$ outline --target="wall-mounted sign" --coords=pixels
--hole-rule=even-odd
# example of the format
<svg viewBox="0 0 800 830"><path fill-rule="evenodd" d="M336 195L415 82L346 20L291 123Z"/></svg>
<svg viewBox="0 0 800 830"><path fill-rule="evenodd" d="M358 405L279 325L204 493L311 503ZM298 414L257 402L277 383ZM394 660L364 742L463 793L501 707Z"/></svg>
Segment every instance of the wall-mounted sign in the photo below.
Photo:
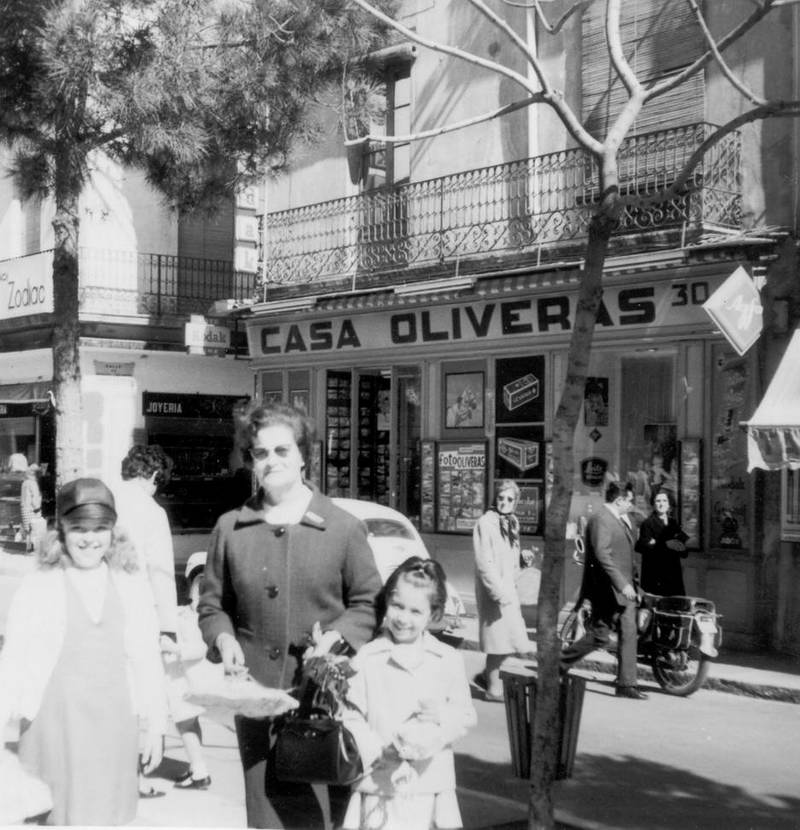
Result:
<svg viewBox="0 0 800 830"><path fill-rule="evenodd" d="M590 457L580 461L580 469L581 481L587 486L593 488L600 487L603 483L608 466L608 462L604 459L597 457Z"/></svg>
<svg viewBox="0 0 800 830"><path fill-rule="evenodd" d="M133 376L135 366L135 362L118 362L94 360L95 375L126 376Z"/></svg>
<svg viewBox="0 0 800 830"><path fill-rule="evenodd" d="M296 320L297 311L287 311L285 319L265 318L254 315L247 327L250 352L254 357L287 355L304 356L320 353L345 353L371 349L430 346L438 349L449 343L503 343L535 336L542 342L562 338L571 331L577 302L577 291L498 300L489 299L457 304L395 308L380 312L326 315L321 311ZM711 277L703 280L606 287L598 314L597 332L609 331L618 334L628 331L646 334L664 328L709 325L703 306L719 283L719 278ZM520 372L504 381L504 385L518 383L500 391L511 405L507 421L525 422L542 418L521 414L528 408L543 407L542 375L529 366L522 366Z"/></svg>
<svg viewBox="0 0 800 830"><path fill-rule="evenodd" d="M740 266L731 274L702 306L739 355L743 355L758 339L763 327L763 312L759 292L749 274Z"/></svg>
<svg viewBox="0 0 800 830"><path fill-rule="evenodd" d="M144 392L142 397L143 407L143 415L150 416L189 418L231 419L236 407L246 402L249 398L226 395L214 395L159 393Z"/></svg>
<svg viewBox="0 0 800 830"><path fill-rule="evenodd" d="M189 352L193 354L214 354L225 353L230 346L231 340L231 334L230 329L226 327L193 320L194 321L185 324L185 345L189 348Z"/></svg>
<svg viewBox="0 0 800 830"><path fill-rule="evenodd" d="M53 251L48 251L23 257L3 261L0 265L0 320L45 313L53 313Z"/></svg>

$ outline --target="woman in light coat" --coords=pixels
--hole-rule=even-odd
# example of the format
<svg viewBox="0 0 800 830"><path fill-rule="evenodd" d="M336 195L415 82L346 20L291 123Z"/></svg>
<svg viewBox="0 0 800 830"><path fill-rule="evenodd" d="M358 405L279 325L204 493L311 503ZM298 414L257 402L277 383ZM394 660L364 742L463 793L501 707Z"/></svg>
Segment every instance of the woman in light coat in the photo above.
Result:
<svg viewBox="0 0 800 830"><path fill-rule="evenodd" d="M486 655L486 665L480 681L485 690L485 700L501 701L504 695L499 671L506 658L515 654L528 656L534 649L528 638L516 588L516 581L520 571L520 553L519 523L515 511L519 498L519 488L513 480L501 480L496 486L494 504L477 522L473 531L473 544L475 560L475 593L479 625L479 647Z"/></svg>

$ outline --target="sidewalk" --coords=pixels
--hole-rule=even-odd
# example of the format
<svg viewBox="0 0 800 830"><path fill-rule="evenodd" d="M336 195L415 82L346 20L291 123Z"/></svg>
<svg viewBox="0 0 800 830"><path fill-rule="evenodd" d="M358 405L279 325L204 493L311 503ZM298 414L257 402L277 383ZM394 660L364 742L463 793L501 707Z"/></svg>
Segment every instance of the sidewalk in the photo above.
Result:
<svg viewBox="0 0 800 830"><path fill-rule="evenodd" d="M703 688L790 703L800 704L800 658L784 655L726 651L723 642L719 657L711 663L709 675ZM613 675L616 671L616 657L602 651L595 651L577 665L589 676L594 674ZM463 618L464 627L457 632L462 639L461 648L468 650L479 650L477 617L471 615ZM653 681L652 673L649 668L639 665L639 679Z"/></svg>

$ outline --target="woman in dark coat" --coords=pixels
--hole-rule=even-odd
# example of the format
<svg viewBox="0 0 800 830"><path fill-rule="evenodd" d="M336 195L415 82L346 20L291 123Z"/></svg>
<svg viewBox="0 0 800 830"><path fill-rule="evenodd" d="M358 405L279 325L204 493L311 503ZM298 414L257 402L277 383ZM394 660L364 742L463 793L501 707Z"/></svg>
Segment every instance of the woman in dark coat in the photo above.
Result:
<svg viewBox="0 0 800 830"><path fill-rule="evenodd" d="M681 561L688 555L685 543L689 538L672 515L674 508L674 500L670 491L663 489L656 491L652 500L654 511L640 526L638 540L634 549L642 555L640 584L643 591L663 596L678 595L685 595Z"/></svg>
<svg viewBox="0 0 800 830"><path fill-rule="evenodd" d="M347 646L355 651L372 637L376 624L375 598L382 586L363 523L339 508L306 481L303 472L313 434L311 422L300 412L281 403L266 407L256 406L243 415L236 438L259 484L259 492L241 507L221 516L211 537L199 610L200 626L212 660L222 661L227 674L248 669L255 680L269 687L288 689L298 683L301 660ZM244 775L248 827L271 828L323 828L325 811L310 785L278 782L269 757L269 719L257 719L236 715L235 722ZM333 824L339 826L348 799L348 788L330 788L329 792Z"/></svg>

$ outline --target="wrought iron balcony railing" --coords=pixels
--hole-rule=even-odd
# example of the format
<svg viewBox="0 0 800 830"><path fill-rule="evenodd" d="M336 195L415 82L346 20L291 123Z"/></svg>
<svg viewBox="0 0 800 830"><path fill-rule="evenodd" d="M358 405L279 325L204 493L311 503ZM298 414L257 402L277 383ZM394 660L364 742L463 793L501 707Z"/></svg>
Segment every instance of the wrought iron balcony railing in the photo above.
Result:
<svg viewBox="0 0 800 830"><path fill-rule="evenodd" d="M80 252L79 269L82 313L115 316L204 314L213 302L220 299L249 300L255 295L256 274L234 270L232 262L179 256L83 248Z"/></svg>
<svg viewBox="0 0 800 830"><path fill-rule="evenodd" d="M324 284L348 277L356 288L359 278L461 259L531 253L577 243L587 234L592 207L599 199L598 169L594 160L578 148L394 187L387 187L354 196L268 214L266 224L266 285ZM617 235L673 230L735 229L741 227L740 134L731 133L709 151L679 194L666 200L653 199L626 207L617 227ZM656 196L671 185L687 160L715 127L699 123L629 138L619 152L620 191L626 195Z"/></svg>

